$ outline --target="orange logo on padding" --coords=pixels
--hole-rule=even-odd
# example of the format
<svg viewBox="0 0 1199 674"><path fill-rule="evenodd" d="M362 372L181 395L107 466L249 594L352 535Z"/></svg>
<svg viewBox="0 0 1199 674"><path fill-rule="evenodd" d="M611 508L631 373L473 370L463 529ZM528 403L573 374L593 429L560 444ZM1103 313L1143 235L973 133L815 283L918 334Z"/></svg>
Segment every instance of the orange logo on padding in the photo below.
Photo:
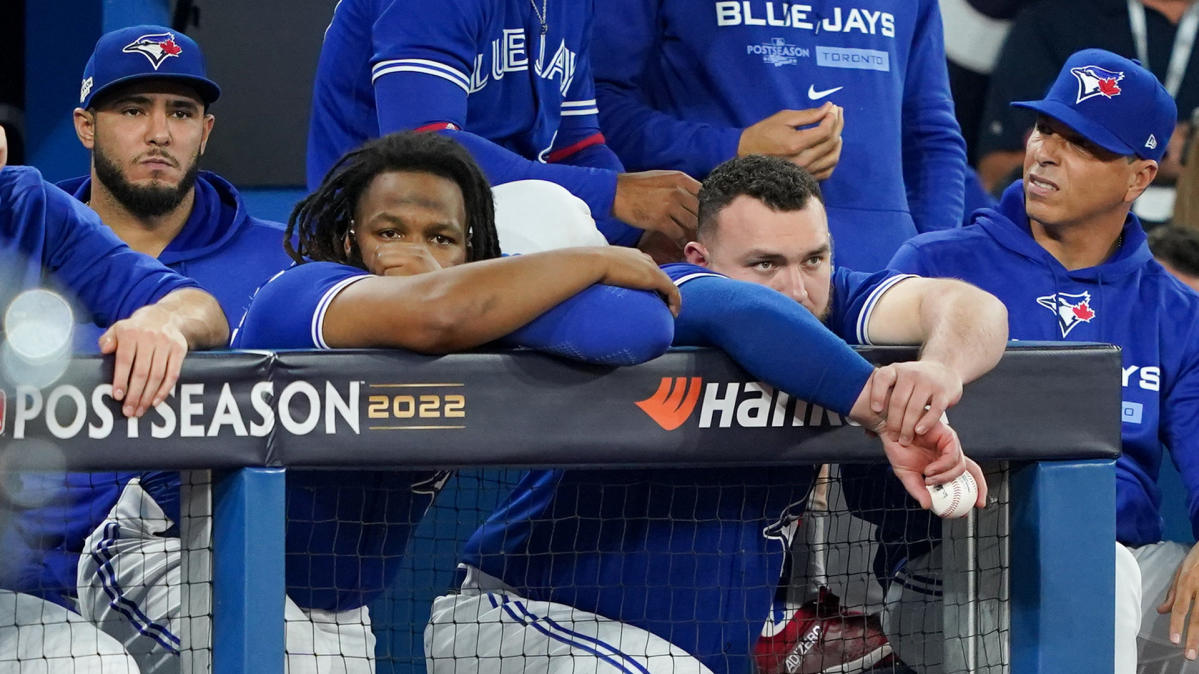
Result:
<svg viewBox="0 0 1199 674"><path fill-rule="evenodd" d="M657 390L652 396L635 404L665 430L672 431L682 425L692 413L698 401L703 379L699 377L663 377Z"/></svg>

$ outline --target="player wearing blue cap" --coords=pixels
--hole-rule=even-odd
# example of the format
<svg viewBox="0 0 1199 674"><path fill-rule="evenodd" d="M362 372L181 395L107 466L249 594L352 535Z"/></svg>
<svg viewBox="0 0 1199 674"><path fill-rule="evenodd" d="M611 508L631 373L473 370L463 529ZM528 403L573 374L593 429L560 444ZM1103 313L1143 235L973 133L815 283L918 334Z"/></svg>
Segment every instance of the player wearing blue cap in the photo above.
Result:
<svg viewBox="0 0 1199 674"><path fill-rule="evenodd" d="M598 665L631 672L747 672L759 634L786 626L767 622L783 563L812 479L811 465L767 469L533 470L466 544L463 557L467 573L460 592L437 598L425 634L426 660L431 673L594 671ZM928 506L926 483L941 483L965 469L982 478L940 415L960 398L962 385L992 368L1006 345L1005 313L998 300L964 283L883 272L867 274L831 266L832 245L817 183L802 169L779 158L752 156L732 160L712 171L701 190L698 239L685 247L689 263L665 266L683 296L683 308L675 322L675 345L719 347L761 382L882 432L883 449L908 492ZM767 671L819 672L830 665L821 656L839 648L860 648L860 635L815 631L777 658L758 658ZM873 369L847 343L923 343L920 360ZM869 647L873 660L848 663L837 653L836 664L868 668L887 653Z"/></svg>
<svg viewBox="0 0 1199 674"><path fill-rule="evenodd" d="M684 0L607 0L596 4L594 63L601 128L618 157L631 169L677 168L701 179L722 160L755 152L785 157L821 178L833 236L838 243L838 263L863 272L881 269L902 242L920 232L955 227L961 222L966 149L956 121L948 83L940 12L936 0L889 2L815 0L803 3L774 0L719 1L698 4Z"/></svg>
<svg viewBox="0 0 1199 674"><path fill-rule="evenodd" d="M420 0L341 0L326 32L315 79L308 145L308 187L315 190L327 170L346 152L371 138L399 130L437 131L455 138L472 152L493 185L532 178L561 185L586 203L600 230L613 244L636 245L645 230L654 230L678 241L694 230L696 181L679 172L626 173L600 133L590 64L592 1L570 3L521 0L453 0L447 4Z"/></svg>
<svg viewBox="0 0 1199 674"><path fill-rule="evenodd" d="M68 290L105 331L99 336L99 351L115 355L112 399L124 402L123 412L136 417L165 399L176 380L186 350L223 345L229 332L218 304L191 281L169 270L154 260L131 250L102 225L94 213L43 179L34 168L5 166L7 144L0 129L0 301L5 307L20 290L50 284ZM73 587L73 565L46 551L46 541L62 534L60 530L43 531L44 517L6 501L0 540L4 553L0 571L0 587L21 592L0 591L0 668L39 666L58 671L138 671L119 645L66 610L30 595L69 605L62 592Z"/></svg>
<svg viewBox="0 0 1199 674"><path fill-rule="evenodd" d="M251 217L235 187L218 175L198 169L215 122L209 106L220 97L220 87L207 77L204 55L193 39L163 26L138 25L105 33L97 42L81 78L79 106L73 114L77 136L92 155L90 175L66 181L59 185L96 211L107 226L135 250L151 256L196 281L216 297L230 323L239 321L256 289L290 262L282 247L283 225ZM143 672L155 671L163 661L177 668L178 636L172 620L178 618L179 538L163 535L179 522L179 474L171 472L134 476L120 473L67 474L65 489L70 502L56 505L48 519L58 520L66 531L55 539L56 582L68 583L83 615L122 641L138 659ZM86 324L78 329L84 349L95 327Z"/></svg>
<svg viewBox="0 0 1199 674"><path fill-rule="evenodd" d="M1176 121L1175 103L1157 79L1138 63L1103 50L1087 49L1072 54L1042 100L1012 103L1039 113L1025 152L1022 180L1007 188L997 208L979 211L970 225L960 230L923 235L904 245L891 263L895 269L927 275L962 278L997 295L1008 307L1011 336L1024 340L1109 342L1121 346L1123 359L1122 456L1117 460L1116 633L1117 672L1132 672L1139 665L1169 666L1174 671L1199 648L1199 633L1193 616L1182 647L1185 618L1199 596L1199 550L1162 540L1161 495L1156 483L1165 445L1188 487L1192 525L1199 530L1199 297L1153 260L1139 219L1130 212L1131 204L1153 180ZM901 609L927 589L927 578L937 572L936 551L902 563L902 534L884 527L883 554L890 552L895 564L881 564L883 574L891 576L888 605ZM937 665L941 644L931 644L930 662L911 639L939 628L938 623L901 625L891 642L911 666Z"/></svg>
<svg viewBox="0 0 1199 674"><path fill-rule="evenodd" d="M573 248L500 258L491 191L478 165L460 144L435 134L403 133L377 139L346 155L330 170L320 188L298 206L288 225L298 244L291 251L298 264L275 277L257 293L232 342L238 348L310 348L390 347L435 354L464 350L499 340L501 344L525 346L576 360L615 365L638 363L661 354L669 346L678 291L645 254L627 248L604 246ZM340 624L344 635L356 627L363 636L342 646L351 653L338 666L357 672L373 671L373 639L367 606L395 576L412 531L450 474L430 471L292 471L288 472L286 591L298 606L322 616L318 624Z"/></svg>

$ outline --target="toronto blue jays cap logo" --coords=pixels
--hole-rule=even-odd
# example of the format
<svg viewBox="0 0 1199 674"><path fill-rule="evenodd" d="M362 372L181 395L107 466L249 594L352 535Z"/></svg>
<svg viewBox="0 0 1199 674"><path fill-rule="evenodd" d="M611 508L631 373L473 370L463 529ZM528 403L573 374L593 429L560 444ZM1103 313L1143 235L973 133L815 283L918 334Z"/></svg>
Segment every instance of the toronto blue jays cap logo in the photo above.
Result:
<svg viewBox="0 0 1199 674"><path fill-rule="evenodd" d="M190 86L207 105L215 101L220 97L220 87L207 77L204 57L198 44L186 34L164 26L143 24L113 30L100 37L84 69L80 90L80 107L87 108L92 106L94 100L110 89L142 80L174 80Z"/></svg>
<svg viewBox="0 0 1199 674"><path fill-rule="evenodd" d="M122 51L126 53L140 53L148 59L155 70L168 58L177 57L182 53L182 48L176 43L174 33L160 33L140 36L134 41L124 47Z"/></svg>
<svg viewBox="0 0 1199 674"><path fill-rule="evenodd" d="M1063 293L1059 292L1036 298L1037 303L1053 312L1057 317L1062 337L1066 337L1073 328L1082 323L1088 323L1097 315L1091 305L1091 299L1088 292L1078 293Z"/></svg>
<svg viewBox="0 0 1199 674"><path fill-rule="evenodd" d="M1123 72L1109 70L1093 65L1071 68L1070 71L1078 81L1079 86L1076 104L1097 96L1103 96L1109 99L1120 94L1121 89L1118 83L1125 77Z"/></svg>

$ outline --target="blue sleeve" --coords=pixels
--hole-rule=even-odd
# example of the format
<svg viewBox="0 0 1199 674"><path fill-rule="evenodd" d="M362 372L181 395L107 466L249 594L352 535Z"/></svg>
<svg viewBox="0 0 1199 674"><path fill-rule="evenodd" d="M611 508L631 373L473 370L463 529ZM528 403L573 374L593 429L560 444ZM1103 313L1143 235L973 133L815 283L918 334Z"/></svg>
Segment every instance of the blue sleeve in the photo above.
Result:
<svg viewBox="0 0 1199 674"><path fill-rule="evenodd" d="M954 106L949 86L941 17L936 0L922 0L924 10L914 33L905 81L902 110L903 130L903 172L910 210L917 230L923 232L952 228L961 225L964 205L964 185L966 165L965 143L954 114Z"/></svg>
<svg viewBox="0 0 1199 674"><path fill-rule="evenodd" d="M643 94L643 77L648 63L658 52L658 35L657 0L604 0L598 4L595 17L595 38L592 58L600 116L600 125L610 145L629 170L675 169L702 180L717 164L735 156L742 130L683 120L652 108Z"/></svg>
<svg viewBox="0 0 1199 674"><path fill-rule="evenodd" d="M107 326L130 315L139 308L157 301L174 290L199 286L196 282L172 271L155 259L132 250L104 225L91 209L55 186L41 180L40 175L33 171L37 182L22 183L30 186L1 200L10 200L14 215L29 224L39 221L44 224L45 243L42 266L71 291L92 314L97 324Z"/></svg>
<svg viewBox="0 0 1199 674"><path fill-rule="evenodd" d="M827 328L802 305L767 287L714 275L702 275L679 284L684 306L675 326L675 345L710 346L720 348L754 377L799 398L818 404L843 415L848 414L872 372L874 367Z"/></svg>
<svg viewBox="0 0 1199 674"><path fill-rule="evenodd" d="M287 269L278 274L257 291L239 325L235 330L231 342L232 348L249 349L255 348L276 349L328 349L321 330L325 313L333 297L348 285L368 275L366 271L354 267L328 262L310 262Z"/></svg>
<svg viewBox="0 0 1199 674"><path fill-rule="evenodd" d="M652 292L598 284L589 287L551 309L500 341L503 345L527 347L575 360L606 365L631 365L645 362L662 354L669 348L674 336L674 320L662 299Z"/></svg>
<svg viewBox="0 0 1199 674"><path fill-rule="evenodd" d="M548 161L611 170L619 173L625 170L617 156L606 144L600 128L591 59L593 40L594 21L589 21L584 31L583 47L577 56L576 69L561 105L559 126ZM589 7L589 14L594 14Z"/></svg>
<svg viewBox="0 0 1199 674"><path fill-rule="evenodd" d="M467 118L467 106L478 36L482 30L482 15L478 3L455 0L434 3L421 0L394 0L382 11L372 28L373 41L372 76L380 135L403 130L452 125L445 133L467 147L493 184L525 179L547 180L561 185L586 202L597 220L610 214L615 193L617 171L610 168L541 163L513 152L471 131ZM588 101L568 99L564 106L573 105L572 110L588 111L576 105ZM588 95L590 86L583 86L578 95ZM429 34L435 26L437 35Z"/></svg>
<svg viewBox="0 0 1199 674"><path fill-rule="evenodd" d="M1167 393L1163 398L1161 413L1161 441L1169 448L1171 456L1187 491L1187 507L1194 534L1199 538L1199 350L1196 346L1196 324L1192 320L1189 334L1177 335L1186 339L1180 343L1192 345L1181 364L1177 380L1170 384Z"/></svg>
<svg viewBox="0 0 1199 674"><path fill-rule="evenodd" d="M831 306L826 322L830 329L851 343L860 344L870 344L868 337L868 328L872 313L878 302L888 290L896 284L913 276L909 274L898 274L889 270L870 273L855 272L844 268L838 268L834 270Z"/></svg>

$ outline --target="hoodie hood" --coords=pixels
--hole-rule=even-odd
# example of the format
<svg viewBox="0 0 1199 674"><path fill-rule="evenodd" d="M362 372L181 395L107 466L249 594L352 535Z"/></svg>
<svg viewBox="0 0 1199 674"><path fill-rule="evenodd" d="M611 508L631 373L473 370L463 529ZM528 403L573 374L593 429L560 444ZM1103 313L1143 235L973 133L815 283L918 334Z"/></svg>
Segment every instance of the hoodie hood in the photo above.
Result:
<svg viewBox="0 0 1199 674"><path fill-rule="evenodd" d="M1025 208L1025 201L1022 180L1017 180L1005 190L999 203L995 208L985 208L975 212L973 224L980 227L1002 246L1018 254L1047 266L1057 275L1064 276L1076 281L1110 283L1128 275L1138 273L1152 257L1147 244L1147 237L1138 218L1130 212L1123 226L1121 247L1109 259L1096 266L1072 270L1068 270L1034 239Z"/></svg>
<svg viewBox="0 0 1199 674"><path fill-rule="evenodd" d="M218 250L237 237L242 230L250 225L250 219L240 195L234 186L222 177L209 171L199 171L195 185L196 198L191 214L181 232L163 251L158 257L159 261L169 266L204 257ZM91 180L89 175L59 182L59 187L86 203L90 200Z"/></svg>

